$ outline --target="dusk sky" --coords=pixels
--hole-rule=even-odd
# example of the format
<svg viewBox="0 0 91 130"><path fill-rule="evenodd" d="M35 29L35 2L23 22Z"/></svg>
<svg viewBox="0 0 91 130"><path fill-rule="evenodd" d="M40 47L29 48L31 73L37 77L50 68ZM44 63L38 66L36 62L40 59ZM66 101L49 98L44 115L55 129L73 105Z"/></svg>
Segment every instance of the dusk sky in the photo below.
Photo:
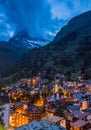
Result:
<svg viewBox="0 0 91 130"><path fill-rule="evenodd" d="M0 40L7 40L14 35L14 34L23 30L27 30L30 34L32 37L32 35L35 36L43 37L48 39L48 38L50 39L56 35L56 34L61 28L63 26L73 17L91 9L91 0L0 0Z"/></svg>

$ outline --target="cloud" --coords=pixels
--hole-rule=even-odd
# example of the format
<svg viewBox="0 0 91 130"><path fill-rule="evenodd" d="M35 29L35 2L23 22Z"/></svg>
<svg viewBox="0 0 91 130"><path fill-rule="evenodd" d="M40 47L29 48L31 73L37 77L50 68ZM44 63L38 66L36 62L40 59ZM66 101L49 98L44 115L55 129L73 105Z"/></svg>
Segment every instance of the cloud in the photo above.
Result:
<svg viewBox="0 0 91 130"><path fill-rule="evenodd" d="M65 25L71 18L81 13L91 9L91 0L0 0L0 39L5 39L6 37L6 40L14 34L22 30L27 30L30 34L31 36L35 36L47 38L53 38L55 34L59 31L61 27Z"/></svg>
<svg viewBox="0 0 91 130"><path fill-rule="evenodd" d="M16 32L18 32L25 29L29 31L30 33L30 34L39 36L43 35L45 28L46 30L51 23L51 19L50 6L47 2L46 0L12 0L14 1L10 0L6 0L4 3L2 0L2 4L6 10L8 19L9 21L13 21L12 22L16 27Z"/></svg>
<svg viewBox="0 0 91 130"><path fill-rule="evenodd" d="M0 40L8 40L9 37L11 37L11 32L14 32L14 29L12 25L11 27L9 20L8 22L8 17L7 16L4 8L2 8L4 7L0 5Z"/></svg>
<svg viewBox="0 0 91 130"><path fill-rule="evenodd" d="M55 0L51 1L53 0L49 0L50 5L51 3L51 8L52 18L55 19L56 18L65 20L69 18L71 13L71 8L67 5L69 4L65 1Z"/></svg>
<svg viewBox="0 0 91 130"><path fill-rule="evenodd" d="M48 0L51 5L51 9L52 17L53 19L58 18L59 19L68 20L73 17L77 15L82 13L91 9L91 0Z"/></svg>

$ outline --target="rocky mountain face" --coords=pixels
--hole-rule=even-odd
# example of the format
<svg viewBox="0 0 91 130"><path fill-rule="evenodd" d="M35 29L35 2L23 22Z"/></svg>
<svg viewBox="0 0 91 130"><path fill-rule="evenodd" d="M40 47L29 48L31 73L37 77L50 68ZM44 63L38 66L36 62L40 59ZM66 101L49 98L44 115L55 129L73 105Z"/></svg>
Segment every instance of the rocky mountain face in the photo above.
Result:
<svg viewBox="0 0 91 130"><path fill-rule="evenodd" d="M13 43L16 47L17 46L23 47L29 49L38 48L47 44L49 41L45 40L45 39L33 36L30 36L27 31L22 31L18 33L12 37L9 41L9 43Z"/></svg>
<svg viewBox="0 0 91 130"><path fill-rule="evenodd" d="M20 63L17 64L15 68L14 66L15 71L19 71L21 67L24 70L26 70L24 74L26 73L31 74L33 74L46 69L47 70L55 70L59 72L60 71L66 73L78 73L79 71L83 73L90 73L91 69L91 59L90 61L91 55L91 11L90 11L77 16L69 21L67 25L60 30L52 42L45 46L39 49L34 49L31 51L21 59Z"/></svg>
<svg viewBox="0 0 91 130"><path fill-rule="evenodd" d="M52 42L45 46L41 48L37 48L33 49L30 51L17 62L17 64L6 74L9 75L13 73L20 72L17 74L23 73L23 77L25 75L33 75L44 70L48 71L49 74L53 70L60 72L59 71L64 73L69 74L73 73L74 75L78 73L78 72L85 73L86 73L88 76L91 71L91 59L90 61L91 55L91 11L86 12L70 20L67 25L60 30ZM20 40L21 41L22 37Z"/></svg>
<svg viewBox="0 0 91 130"><path fill-rule="evenodd" d="M34 37L29 35L27 32L28 31L22 31L18 33L11 38L10 38L8 42L1 41L0 44L0 75L1 75L7 71L11 69L10 68L20 60L22 56L26 54L28 51L33 49L34 48L41 48L39 47L43 46L48 43L48 41L41 38Z"/></svg>

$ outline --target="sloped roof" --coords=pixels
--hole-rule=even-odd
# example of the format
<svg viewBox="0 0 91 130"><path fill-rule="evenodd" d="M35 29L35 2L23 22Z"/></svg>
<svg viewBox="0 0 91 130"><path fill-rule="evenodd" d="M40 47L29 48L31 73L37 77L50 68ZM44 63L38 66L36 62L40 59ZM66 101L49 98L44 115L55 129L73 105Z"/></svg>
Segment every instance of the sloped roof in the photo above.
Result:
<svg viewBox="0 0 91 130"><path fill-rule="evenodd" d="M79 128L88 124L88 121L81 120L77 120L77 121L71 124L71 126L75 126Z"/></svg>
<svg viewBox="0 0 91 130"><path fill-rule="evenodd" d="M82 119L90 114L88 112L84 112L77 110L72 112L71 111L70 116Z"/></svg>
<svg viewBox="0 0 91 130"><path fill-rule="evenodd" d="M66 130L66 129L62 127L47 121L43 120L44 121L36 122L37 121L31 122L23 126L17 128L14 130Z"/></svg>
<svg viewBox="0 0 91 130"><path fill-rule="evenodd" d="M48 116L44 117L44 119L45 120L56 123L64 119L63 117L55 116Z"/></svg>
<svg viewBox="0 0 91 130"><path fill-rule="evenodd" d="M73 111L78 110L80 110L80 106L74 105L70 105L68 108L68 109Z"/></svg>

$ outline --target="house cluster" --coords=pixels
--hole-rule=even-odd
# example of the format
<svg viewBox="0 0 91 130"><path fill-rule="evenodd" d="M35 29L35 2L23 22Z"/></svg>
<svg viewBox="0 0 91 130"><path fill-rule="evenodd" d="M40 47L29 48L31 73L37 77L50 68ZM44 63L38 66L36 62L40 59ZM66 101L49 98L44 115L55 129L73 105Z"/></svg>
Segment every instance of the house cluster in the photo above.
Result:
<svg viewBox="0 0 91 130"><path fill-rule="evenodd" d="M16 128L15 130L66 130L66 129L51 122L45 121L47 120L42 120L44 121L38 121L40 122L35 121L31 122L26 125Z"/></svg>
<svg viewBox="0 0 91 130"><path fill-rule="evenodd" d="M9 99L10 110L9 111L10 115L9 116L9 126L13 128L19 128L34 121L47 121L59 126L60 126L68 130L91 130L91 83L90 81L86 81L81 78L76 79L76 81L69 81L65 80L65 78L63 74L58 73L54 75L54 80L51 81L47 79L42 78L42 74L39 73L36 77L23 79L20 80L10 86L6 87L6 92L8 93Z"/></svg>
<svg viewBox="0 0 91 130"><path fill-rule="evenodd" d="M22 102L24 103L18 102L20 103L15 103L12 107L12 109L10 111L10 115L9 122L10 126L15 128L23 125L33 121L35 120L39 120L41 118L41 114L42 108L41 106L37 107L39 106L30 105L30 106L26 103L28 102Z"/></svg>

